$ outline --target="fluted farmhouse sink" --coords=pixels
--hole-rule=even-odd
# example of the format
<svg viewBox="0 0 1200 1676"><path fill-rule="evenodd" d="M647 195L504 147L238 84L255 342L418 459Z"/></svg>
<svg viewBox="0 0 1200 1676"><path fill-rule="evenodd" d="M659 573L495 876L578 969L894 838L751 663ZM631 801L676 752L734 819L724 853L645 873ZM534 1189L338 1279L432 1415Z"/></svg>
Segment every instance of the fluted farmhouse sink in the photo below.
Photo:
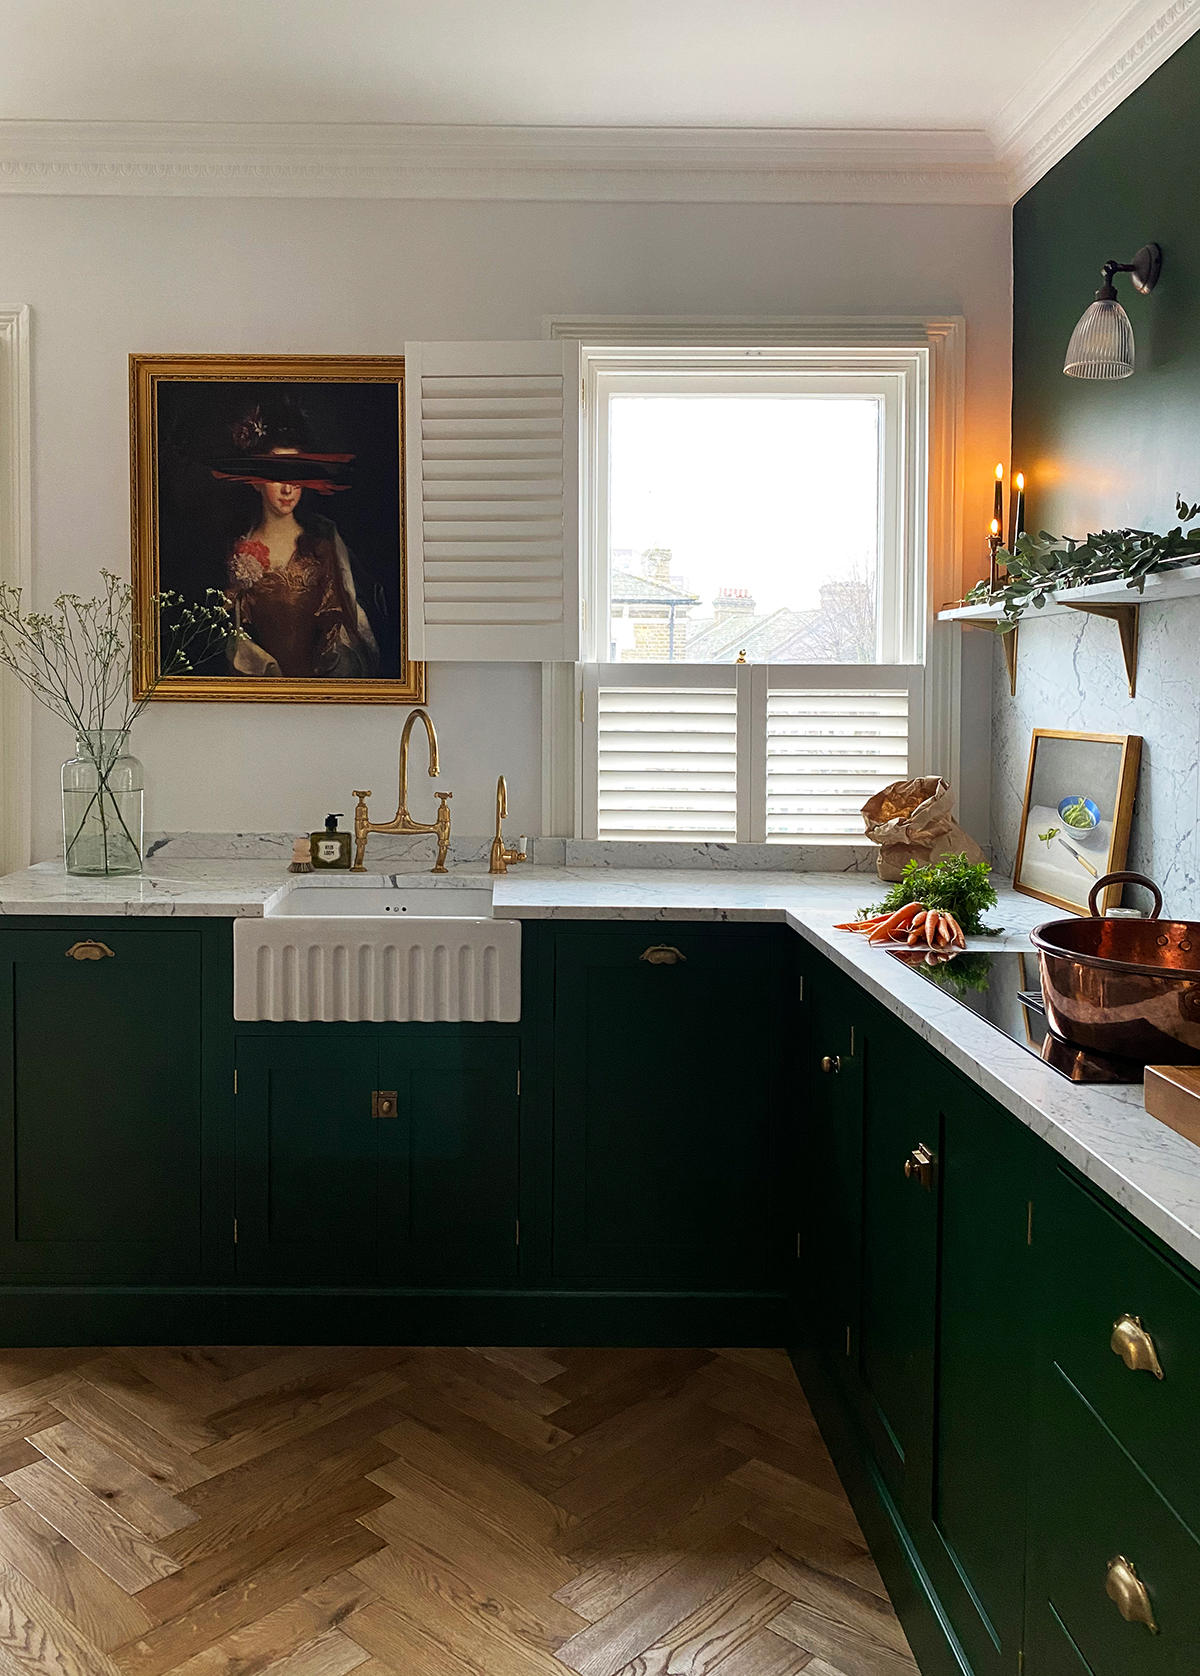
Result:
<svg viewBox="0 0 1200 1676"><path fill-rule="evenodd" d="M240 1020L406 1022L514 1022L520 1018L520 923L492 918L491 881L412 882L364 877L351 883L315 877L305 879L266 909L263 919L239 919L234 922L234 1017Z"/></svg>

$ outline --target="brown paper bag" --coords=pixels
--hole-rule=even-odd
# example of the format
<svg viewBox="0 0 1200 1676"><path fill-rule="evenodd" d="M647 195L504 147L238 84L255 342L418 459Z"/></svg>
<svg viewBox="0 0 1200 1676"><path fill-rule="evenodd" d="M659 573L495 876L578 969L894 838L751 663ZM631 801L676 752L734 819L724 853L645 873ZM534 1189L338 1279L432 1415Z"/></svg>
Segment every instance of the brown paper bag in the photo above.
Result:
<svg viewBox="0 0 1200 1676"><path fill-rule="evenodd" d="M893 783L869 799L861 809L868 838L878 845L877 870L881 880L892 882L900 880L905 864L914 859L924 865L950 854L965 854L969 862L978 863L988 859L978 844L952 818L953 791L947 782L940 777L929 776Z"/></svg>

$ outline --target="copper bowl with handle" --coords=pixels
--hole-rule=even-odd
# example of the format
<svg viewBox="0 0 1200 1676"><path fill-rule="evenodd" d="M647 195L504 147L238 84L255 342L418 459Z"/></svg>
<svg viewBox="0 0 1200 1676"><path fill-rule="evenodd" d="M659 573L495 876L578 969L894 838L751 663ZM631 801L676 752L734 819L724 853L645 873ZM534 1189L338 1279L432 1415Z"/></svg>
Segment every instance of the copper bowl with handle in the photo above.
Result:
<svg viewBox="0 0 1200 1676"><path fill-rule="evenodd" d="M1138 873L1112 872L1096 880L1087 898L1090 916L1044 922L1030 934L1039 954L1043 1002L1049 1027L1054 1034L1086 1049L1139 1062L1169 1064L1200 1063L1200 922L1161 920L1162 894L1153 881ZM1150 919L1103 917L1096 905L1106 887L1121 882L1141 884L1153 892L1154 904Z"/></svg>

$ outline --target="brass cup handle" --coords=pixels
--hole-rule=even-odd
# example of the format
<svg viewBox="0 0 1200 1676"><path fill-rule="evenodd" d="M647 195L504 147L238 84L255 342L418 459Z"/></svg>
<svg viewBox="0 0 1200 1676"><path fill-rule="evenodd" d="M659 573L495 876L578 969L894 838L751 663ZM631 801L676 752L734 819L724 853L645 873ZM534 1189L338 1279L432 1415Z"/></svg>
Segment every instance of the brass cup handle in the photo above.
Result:
<svg viewBox="0 0 1200 1676"><path fill-rule="evenodd" d="M397 1114L398 1107L397 1100L397 1090L377 1090L372 1092L372 1104L371 1115L375 1118L394 1118Z"/></svg>
<svg viewBox="0 0 1200 1676"><path fill-rule="evenodd" d="M81 961L87 960L97 961L105 957L115 957L114 951L102 942L91 940L85 940L74 943L66 952L66 957Z"/></svg>
<svg viewBox="0 0 1200 1676"><path fill-rule="evenodd" d="M1144 1624L1152 1634L1161 1633L1155 1620L1148 1590L1138 1576L1136 1568L1125 1556L1117 1555L1107 1564L1106 1593L1113 1600L1122 1616L1127 1622Z"/></svg>
<svg viewBox="0 0 1200 1676"><path fill-rule="evenodd" d="M1111 1350L1120 1357L1128 1368L1134 1371L1148 1371L1161 1381L1165 1376L1152 1338L1144 1328L1140 1317L1126 1313L1120 1316L1114 1325L1110 1341Z"/></svg>
<svg viewBox="0 0 1200 1676"><path fill-rule="evenodd" d="M832 1056L826 1055L821 1060L821 1071L827 1074L836 1074L840 1073L841 1065L841 1055Z"/></svg>
<svg viewBox="0 0 1200 1676"><path fill-rule="evenodd" d="M905 1177L910 1180L917 1180L925 1190L931 1191L934 1183L936 1157L925 1144L921 1143L914 1149L906 1160L904 1166Z"/></svg>
<svg viewBox="0 0 1200 1676"><path fill-rule="evenodd" d="M640 961L655 965L671 965L686 962L687 957L676 947L669 945L654 945L646 948L639 957Z"/></svg>

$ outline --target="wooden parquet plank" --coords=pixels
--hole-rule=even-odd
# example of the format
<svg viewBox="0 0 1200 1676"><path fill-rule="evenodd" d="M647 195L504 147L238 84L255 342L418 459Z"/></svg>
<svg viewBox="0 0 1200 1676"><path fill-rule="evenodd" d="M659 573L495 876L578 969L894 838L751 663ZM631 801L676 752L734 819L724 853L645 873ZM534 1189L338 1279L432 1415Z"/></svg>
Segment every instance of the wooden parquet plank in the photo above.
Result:
<svg viewBox="0 0 1200 1676"><path fill-rule="evenodd" d="M345 1347L322 1346L293 1348L273 1348L256 1352L250 1365L227 1380L225 1387L226 1407L231 1408L301 1383L340 1363L347 1353Z"/></svg>
<svg viewBox="0 0 1200 1676"><path fill-rule="evenodd" d="M5 1482L28 1505L122 1588L131 1594L178 1569L177 1563L100 1498L46 1460L11 1473Z"/></svg>
<svg viewBox="0 0 1200 1676"><path fill-rule="evenodd" d="M882 1647L878 1641L824 1615L799 1602L794 1602L782 1610L772 1621L772 1630L829 1663L843 1676L921 1676L912 1658Z"/></svg>
<svg viewBox="0 0 1200 1676"><path fill-rule="evenodd" d="M362 1646L352 1641L340 1630L334 1629L267 1667L264 1676L344 1676L365 1664L370 1656Z"/></svg>
<svg viewBox="0 0 1200 1676"><path fill-rule="evenodd" d="M163 1537L196 1521L199 1515L73 1422L65 1422L37 1433L37 1449L53 1463L100 1498L144 1534L152 1538Z"/></svg>
<svg viewBox="0 0 1200 1676"><path fill-rule="evenodd" d="M372 1590L349 1571L337 1573L316 1586L190 1658L171 1672L171 1676L259 1676L296 1650L321 1638L326 1632L339 1626L345 1618L377 1598Z"/></svg>
<svg viewBox="0 0 1200 1676"><path fill-rule="evenodd" d="M238 1581L135 1641L128 1642L114 1651L113 1658L125 1676L165 1676L186 1660L259 1619L318 1582L350 1567L382 1546L381 1539L357 1524L328 1528L274 1555L266 1565L239 1577Z"/></svg>
<svg viewBox="0 0 1200 1676"><path fill-rule="evenodd" d="M181 1403L168 1396L161 1388L140 1374L114 1353L84 1364L79 1371L85 1382L101 1392L160 1433L182 1451L193 1453L216 1441L218 1434Z"/></svg>
<svg viewBox="0 0 1200 1676"><path fill-rule="evenodd" d="M824 1524L853 1541L864 1542L856 1519L845 1496L822 1490L760 1461L750 1460L730 1474L731 1480L765 1498L775 1500L787 1509L815 1522Z"/></svg>
<svg viewBox="0 0 1200 1676"><path fill-rule="evenodd" d="M136 1467L155 1482L175 1494L200 1483L212 1474L189 1454L96 1387L81 1383L55 1396L52 1424L67 1418Z"/></svg>
<svg viewBox="0 0 1200 1676"><path fill-rule="evenodd" d="M903 1657L911 1658L911 1652L899 1622L889 1603L847 1581L814 1568L778 1551L765 1559L755 1570L758 1576L815 1611L864 1635Z"/></svg>
<svg viewBox="0 0 1200 1676"><path fill-rule="evenodd" d="M445 1437L465 1452L515 1473L526 1484L544 1494L550 1491L557 1479L557 1471L547 1464L553 1457L517 1443L447 1402L443 1392L410 1382L393 1400L398 1411L392 1423L407 1416L437 1435Z"/></svg>
<svg viewBox="0 0 1200 1676"><path fill-rule="evenodd" d="M491 1362L487 1358L462 1349L451 1348L418 1351L416 1374L428 1376L431 1371L466 1378L544 1418L565 1406L568 1399L543 1382L533 1381L523 1375Z"/></svg>
<svg viewBox="0 0 1200 1676"><path fill-rule="evenodd" d="M785 1442L777 1437L745 1422L735 1422L722 1428L716 1432L717 1440L753 1459L759 1460L801 1479L839 1498L843 1497L843 1486L823 1443L818 1433L801 1445Z"/></svg>
<svg viewBox="0 0 1200 1676"><path fill-rule="evenodd" d="M120 1676L119 1668L105 1651L86 1637L12 1567L0 1559L0 1652L21 1676Z"/></svg>
<svg viewBox="0 0 1200 1676"><path fill-rule="evenodd" d="M714 1668L713 1676L797 1676L800 1671L807 1670L814 1676L819 1676L810 1655L774 1633L768 1628L757 1633L748 1641L727 1656ZM824 1676L837 1676L827 1665Z"/></svg>
<svg viewBox="0 0 1200 1676"><path fill-rule="evenodd" d="M84 1362L92 1358L94 1351L76 1348L15 1348L0 1350L0 1393L7 1393L54 1376L68 1373Z"/></svg>
<svg viewBox="0 0 1200 1676"><path fill-rule="evenodd" d="M527 1409L523 1404L504 1397L473 1380L450 1374L443 1374L434 1366L428 1376L430 1383L450 1406L529 1451L547 1452L568 1439L570 1433Z"/></svg>
<svg viewBox="0 0 1200 1676"><path fill-rule="evenodd" d="M170 1347L123 1347L119 1353L120 1360L191 1413L202 1418L227 1404L225 1381L200 1350Z"/></svg>
<svg viewBox="0 0 1200 1676"><path fill-rule="evenodd" d="M579 1458L578 1469L554 1494L555 1503L581 1520L636 1490L649 1474L659 1470L664 1458L688 1448L712 1448L722 1421L703 1405L661 1403L660 1423L646 1427L625 1448L605 1453L599 1461L584 1455ZM745 1456L752 1451L738 1451Z"/></svg>
<svg viewBox="0 0 1200 1676"><path fill-rule="evenodd" d="M614 1545L627 1546L675 1524L687 1514L710 1486L728 1477L745 1464L742 1456L719 1445L700 1446L671 1455L659 1473L647 1474L638 1485L618 1501L610 1503L566 1531L558 1543L561 1552L573 1558L581 1568L603 1557Z"/></svg>
<svg viewBox="0 0 1200 1676"><path fill-rule="evenodd" d="M360 1676L365 1676L368 1671L388 1672L390 1676L481 1676L477 1667L464 1662L442 1642L386 1602L379 1602L357 1613L346 1621L346 1633L375 1656L372 1665L359 1666Z"/></svg>
<svg viewBox="0 0 1200 1676"><path fill-rule="evenodd" d="M0 1447L5 1447L35 1434L49 1425L55 1424L61 1416L54 1405L57 1398L71 1391L79 1382L74 1372L50 1375L0 1395Z"/></svg>
<svg viewBox="0 0 1200 1676"><path fill-rule="evenodd" d="M799 1392L800 1388L790 1359L785 1351L778 1349L734 1347L717 1349L714 1353L720 1358L734 1362L743 1368L748 1368L786 1385L791 1390Z"/></svg>
<svg viewBox="0 0 1200 1676"><path fill-rule="evenodd" d="M229 1425L229 1435L221 1441L197 1452L197 1460L216 1475L318 1430L359 1408L366 1408L400 1390L408 1381L399 1373L386 1371L371 1373L357 1381L316 1392L307 1387L283 1400L273 1393L269 1402L263 1399L236 1408L228 1414L215 1417L216 1424Z"/></svg>
<svg viewBox="0 0 1200 1676"><path fill-rule="evenodd" d="M671 1396L714 1360L710 1352L702 1350L670 1350L656 1352L639 1366L626 1366L615 1360L607 1376L586 1387L556 1415L556 1422L573 1436L583 1433L623 1412L634 1403L650 1398ZM566 1393L570 1390L573 1377L569 1374L553 1382L555 1390Z"/></svg>
<svg viewBox="0 0 1200 1676"><path fill-rule="evenodd" d="M863 1543L846 1537L821 1524L792 1513L776 1503L768 1501L757 1501L742 1521L749 1528L772 1539L776 1546L792 1557L818 1570L833 1574L866 1588L886 1599L886 1592L880 1579L878 1588L872 1588L871 1579L879 1579Z"/></svg>
<svg viewBox="0 0 1200 1676"><path fill-rule="evenodd" d="M748 1641L790 1601L786 1592L763 1585L760 1578L744 1576L667 1632L624 1667L619 1676L709 1676L724 1657Z"/></svg>
<svg viewBox="0 0 1200 1676"><path fill-rule="evenodd" d="M378 1442L395 1452L396 1462L380 1467L373 1475L373 1481L388 1489L392 1474L403 1474L407 1468L420 1473L447 1494L456 1497L505 1529L535 1545L552 1546L566 1524L565 1517L556 1505L500 1465L464 1451L449 1439L433 1432L415 1420L408 1420L379 1434Z"/></svg>
<svg viewBox="0 0 1200 1676"><path fill-rule="evenodd" d="M542 1349L522 1349L502 1347L475 1347L474 1353L499 1366L507 1368L536 1383L543 1383L565 1372L566 1364L556 1360L552 1352Z"/></svg>
<svg viewBox="0 0 1200 1676"><path fill-rule="evenodd" d="M678 1524L657 1536L631 1548L611 1548L600 1561L558 1591L556 1597L590 1622L605 1616L667 1571L687 1553L709 1541L715 1534L743 1520L743 1516L756 1504L750 1493L736 1486L720 1483Z"/></svg>
<svg viewBox="0 0 1200 1676"><path fill-rule="evenodd" d="M34 1511L19 1502L0 1511L0 1555L89 1640L105 1650L153 1628L153 1621L140 1605Z"/></svg>
<svg viewBox="0 0 1200 1676"><path fill-rule="evenodd" d="M388 1547L354 1568L388 1603L469 1670L492 1676L563 1676L562 1668L550 1653L515 1635L491 1613L478 1613L468 1604L452 1597L442 1576L410 1565L407 1555ZM376 1606L346 1620L343 1629L353 1639L383 1657L382 1649L360 1631L361 1620L380 1610Z"/></svg>
<svg viewBox="0 0 1200 1676"><path fill-rule="evenodd" d="M27 1465L34 1464L40 1457L41 1451L25 1438L19 1438L0 1449L0 1478Z"/></svg>
<svg viewBox="0 0 1200 1676"><path fill-rule="evenodd" d="M558 1659L581 1676L615 1676L633 1659L758 1564L768 1550L765 1540L739 1526L730 1526L687 1555L611 1613L593 1623L558 1650Z"/></svg>
<svg viewBox="0 0 1200 1676"><path fill-rule="evenodd" d="M776 1382L763 1381L774 1388L765 1392L739 1380L722 1390L715 1390L706 1399L713 1408L780 1441L802 1450L815 1448L823 1453L823 1445L817 1425L803 1404L792 1401L785 1388Z"/></svg>

